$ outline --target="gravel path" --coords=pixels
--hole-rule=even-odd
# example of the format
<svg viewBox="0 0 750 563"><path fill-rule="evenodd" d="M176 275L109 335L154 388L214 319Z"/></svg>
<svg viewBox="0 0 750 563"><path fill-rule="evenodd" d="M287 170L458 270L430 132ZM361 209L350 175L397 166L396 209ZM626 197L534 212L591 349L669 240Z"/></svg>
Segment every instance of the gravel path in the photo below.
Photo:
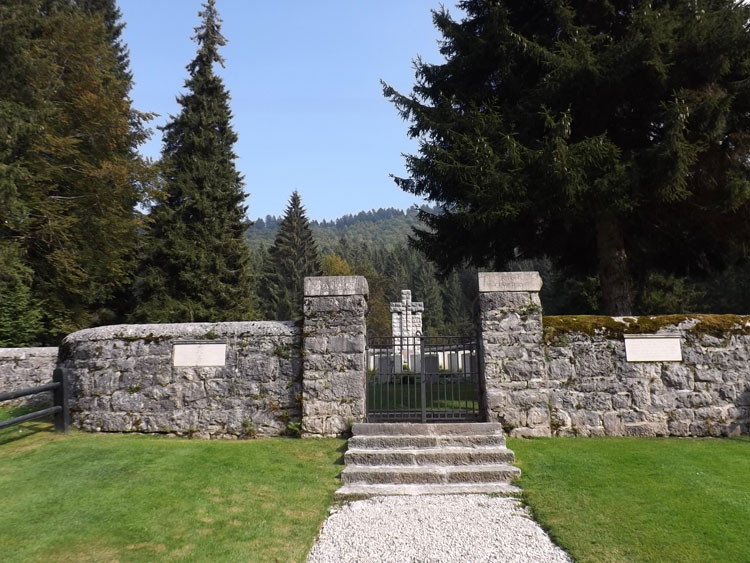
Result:
<svg viewBox="0 0 750 563"><path fill-rule="evenodd" d="M571 559L554 544L516 499L481 495L425 495L411 496L377 497L344 505L330 515L308 557L308 563L383 562L538 562L571 563Z"/></svg>

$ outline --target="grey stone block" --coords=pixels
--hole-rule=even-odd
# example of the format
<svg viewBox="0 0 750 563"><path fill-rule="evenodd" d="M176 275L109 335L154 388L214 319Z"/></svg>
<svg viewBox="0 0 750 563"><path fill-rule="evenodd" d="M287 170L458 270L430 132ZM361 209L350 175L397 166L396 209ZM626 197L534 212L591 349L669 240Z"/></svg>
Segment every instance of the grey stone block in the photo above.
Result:
<svg viewBox="0 0 750 563"><path fill-rule="evenodd" d="M539 292L542 287L542 279L538 272L529 271L527 272L482 272L478 273L478 284L480 293L497 292Z"/></svg>
<svg viewBox="0 0 750 563"><path fill-rule="evenodd" d="M328 296L369 295L369 289L367 281L363 276L323 276L321 277L307 277L304 281L304 297Z"/></svg>

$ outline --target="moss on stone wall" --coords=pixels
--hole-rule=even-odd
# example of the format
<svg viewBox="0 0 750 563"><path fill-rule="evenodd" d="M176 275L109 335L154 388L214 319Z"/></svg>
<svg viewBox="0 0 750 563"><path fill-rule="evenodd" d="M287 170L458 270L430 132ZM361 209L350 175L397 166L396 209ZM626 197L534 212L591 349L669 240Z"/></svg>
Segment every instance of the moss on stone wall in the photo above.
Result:
<svg viewBox="0 0 750 563"><path fill-rule="evenodd" d="M544 316L543 322L545 341L548 345L555 345L564 334L577 333L613 339L622 338L624 334L652 334L670 327L698 335L708 334L717 337L726 334L750 334L750 315L715 315L683 314L679 315L645 316L616 318L605 316L588 315L570 316Z"/></svg>

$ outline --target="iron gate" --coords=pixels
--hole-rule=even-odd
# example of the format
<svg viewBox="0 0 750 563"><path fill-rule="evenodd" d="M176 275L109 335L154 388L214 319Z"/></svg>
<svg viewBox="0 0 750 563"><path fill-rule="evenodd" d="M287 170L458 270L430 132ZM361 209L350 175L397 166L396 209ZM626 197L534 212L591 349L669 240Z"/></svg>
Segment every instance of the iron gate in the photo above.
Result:
<svg viewBox="0 0 750 563"><path fill-rule="evenodd" d="M457 337L439 337L418 336L414 337L369 337L367 352L367 422L423 422L480 421L480 402L479 365L476 338L471 336Z"/></svg>

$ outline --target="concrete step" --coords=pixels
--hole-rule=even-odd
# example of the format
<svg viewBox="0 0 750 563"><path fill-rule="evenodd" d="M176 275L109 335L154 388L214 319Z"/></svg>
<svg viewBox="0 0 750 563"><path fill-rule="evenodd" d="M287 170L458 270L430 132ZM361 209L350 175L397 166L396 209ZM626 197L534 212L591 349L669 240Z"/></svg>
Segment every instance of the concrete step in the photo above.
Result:
<svg viewBox="0 0 750 563"><path fill-rule="evenodd" d="M345 454L345 465L393 466L400 465L412 466L439 465L480 465L513 463L514 455L512 451L504 447L444 447L442 448L387 449L367 449L350 448Z"/></svg>
<svg viewBox="0 0 750 563"><path fill-rule="evenodd" d="M469 436L492 435L504 435L502 427L499 423L355 423L352 427L352 436L445 436L460 435Z"/></svg>
<svg viewBox="0 0 750 563"><path fill-rule="evenodd" d="M521 494L521 489L513 485L505 483L453 483L449 484L345 484L336 491L334 499L342 501L362 499L374 496L417 495L444 494L491 494L501 496L513 496Z"/></svg>
<svg viewBox="0 0 750 563"><path fill-rule="evenodd" d="M501 434L486 434L476 436L466 435L445 435L441 436L429 435L422 436L418 435L397 436L389 435L355 435L349 439L349 449L403 449L449 447L505 447L505 436Z"/></svg>
<svg viewBox="0 0 750 563"><path fill-rule="evenodd" d="M464 483L507 483L520 476L520 469L508 464L486 464L473 466L461 465L433 465L411 466L386 465L380 466L354 465L347 465L340 476L344 484L429 484Z"/></svg>

